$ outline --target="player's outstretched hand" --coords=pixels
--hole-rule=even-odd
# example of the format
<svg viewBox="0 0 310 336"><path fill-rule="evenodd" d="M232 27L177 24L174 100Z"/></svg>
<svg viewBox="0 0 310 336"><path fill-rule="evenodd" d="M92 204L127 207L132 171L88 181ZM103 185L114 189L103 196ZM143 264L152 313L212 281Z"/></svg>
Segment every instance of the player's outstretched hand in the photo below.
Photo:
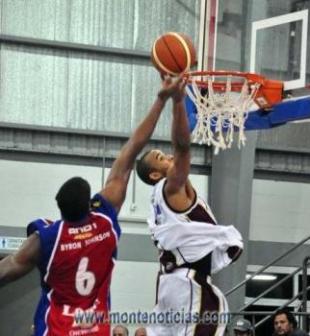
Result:
<svg viewBox="0 0 310 336"><path fill-rule="evenodd" d="M172 97L174 101L178 101L182 100L185 94L184 89L186 85L186 81L182 74L179 77L173 78L169 76L165 77L163 81L162 82L162 88L159 92L158 95L161 99L166 100L171 97Z"/></svg>

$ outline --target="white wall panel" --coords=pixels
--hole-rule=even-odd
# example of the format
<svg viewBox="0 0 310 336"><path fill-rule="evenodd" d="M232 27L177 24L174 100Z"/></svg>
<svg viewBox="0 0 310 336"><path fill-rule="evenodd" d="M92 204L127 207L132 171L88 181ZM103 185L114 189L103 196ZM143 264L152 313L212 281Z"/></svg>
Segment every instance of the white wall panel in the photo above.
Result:
<svg viewBox="0 0 310 336"><path fill-rule="evenodd" d="M117 261L114 269L111 293L112 302L111 309L112 312L136 312L139 310L142 312L151 312L155 304L156 288L156 281L158 269L159 268L158 263L144 262ZM129 325L130 335L133 335L133 331L139 326L135 325Z"/></svg>
<svg viewBox="0 0 310 336"><path fill-rule="evenodd" d="M250 239L255 240L281 242L297 242L310 235L310 209L309 205L310 193L310 184L283 182L260 180L253 180L253 191L251 215L250 234Z"/></svg>
<svg viewBox="0 0 310 336"><path fill-rule="evenodd" d="M0 173L1 187L0 202L1 206L0 217L0 225L7 226L25 227L31 220L43 217L43 218L58 219L59 215L56 202L54 199L57 192L61 185L68 179L74 176L80 176L86 178L91 185L93 191L99 190L101 182L101 169L91 167L60 165L43 164L27 162L5 161L0 161Z"/></svg>
<svg viewBox="0 0 310 336"><path fill-rule="evenodd" d="M102 173L102 168L72 165L56 164L10 161L0 160L0 183L1 187L0 200L1 207L0 214L0 225L7 226L25 227L32 220L40 217L44 217L56 220L59 216L56 202L54 200L56 194L61 185L68 179L74 176L80 176L89 181L93 193L97 192L101 189ZM139 219L139 226L143 226L143 232L148 233L145 223L140 223L141 220L145 220L149 213L149 206L150 195L152 188L140 181L138 177L136 178L135 203L133 193L133 178L132 175L128 185L126 200L120 213L120 218ZM192 181L202 195L207 193L207 177L194 175ZM106 179L110 169L105 169L104 177ZM127 228L125 224L123 227L127 233ZM133 226L128 224L129 230ZM132 205L136 206L133 212Z"/></svg>
<svg viewBox="0 0 310 336"><path fill-rule="evenodd" d="M73 176L82 176L90 182L93 193L101 188L102 168L55 164L10 161L0 160L0 168L1 191L0 198L1 209L0 214L0 225L7 226L25 227L30 220L38 217L45 216L54 219L58 218L58 212L54 197L58 189L65 180ZM297 242L310 234L309 226L310 210L309 206L310 192L310 184L254 180L251 213L250 240L284 242ZM129 183L126 200L120 214L121 218L127 218L144 220L148 216L149 208L149 199L151 188L143 183L137 178L136 191L134 203L132 193L133 183L132 178ZM194 174L191 178L200 195L207 198L208 178ZM147 233L146 224L140 224L144 227L143 232ZM109 170L105 169L105 179ZM133 202L136 206L133 212L132 208Z"/></svg>

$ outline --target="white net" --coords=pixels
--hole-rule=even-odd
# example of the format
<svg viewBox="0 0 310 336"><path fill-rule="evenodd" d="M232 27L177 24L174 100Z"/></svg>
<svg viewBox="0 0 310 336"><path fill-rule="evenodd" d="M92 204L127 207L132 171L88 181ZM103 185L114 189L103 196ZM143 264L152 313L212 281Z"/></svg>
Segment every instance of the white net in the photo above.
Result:
<svg viewBox="0 0 310 336"><path fill-rule="evenodd" d="M196 106L197 110L197 123L192 135L193 141L202 144L214 145L216 155L221 148L223 150L231 147L233 142L235 132L239 133L238 140L238 148L245 144L246 139L244 129L244 124L250 108L253 103L256 94L260 86L258 83L250 84L246 78L242 79L239 92L232 91L232 75L226 76L226 82L222 90L215 89L213 85L214 81L214 76L204 76L204 81L208 84L207 89L202 90L196 82L195 76L191 77L191 84L186 87L187 94Z"/></svg>

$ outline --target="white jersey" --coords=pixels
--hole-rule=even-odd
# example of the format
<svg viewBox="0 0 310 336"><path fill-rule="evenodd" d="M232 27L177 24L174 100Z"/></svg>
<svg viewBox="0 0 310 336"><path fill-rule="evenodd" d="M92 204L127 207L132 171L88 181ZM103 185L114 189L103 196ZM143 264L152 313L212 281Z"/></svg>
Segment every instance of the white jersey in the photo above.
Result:
<svg viewBox="0 0 310 336"><path fill-rule="evenodd" d="M158 225L169 222L188 222L192 221L205 222L211 224L217 224L215 217L206 201L201 198L196 194L195 200L189 208L182 212L178 212L172 209L166 202L163 190L166 179L163 179L155 185L152 196L151 201L153 214Z"/></svg>
<svg viewBox="0 0 310 336"><path fill-rule="evenodd" d="M179 266L185 263L192 263L201 259L212 252L212 273L215 273L230 263L231 260L226 252L229 247L236 246L242 249L243 245L240 233L232 226L226 226L218 225L214 216L210 208L206 202L197 196L192 206L184 212L177 212L170 208L165 199L163 190L166 179L163 179L155 185L152 195L151 202L151 215L148 222L153 238L156 242L159 249L171 251L176 259L176 265Z"/></svg>

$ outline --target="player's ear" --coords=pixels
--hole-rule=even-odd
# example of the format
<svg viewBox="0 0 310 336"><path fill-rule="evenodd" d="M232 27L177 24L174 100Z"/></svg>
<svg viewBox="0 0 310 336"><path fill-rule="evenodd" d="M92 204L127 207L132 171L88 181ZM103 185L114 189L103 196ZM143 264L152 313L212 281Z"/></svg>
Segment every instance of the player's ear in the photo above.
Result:
<svg viewBox="0 0 310 336"><path fill-rule="evenodd" d="M163 177L162 173L158 172L159 171L155 171L151 173L150 172L149 176L151 179L157 181Z"/></svg>

